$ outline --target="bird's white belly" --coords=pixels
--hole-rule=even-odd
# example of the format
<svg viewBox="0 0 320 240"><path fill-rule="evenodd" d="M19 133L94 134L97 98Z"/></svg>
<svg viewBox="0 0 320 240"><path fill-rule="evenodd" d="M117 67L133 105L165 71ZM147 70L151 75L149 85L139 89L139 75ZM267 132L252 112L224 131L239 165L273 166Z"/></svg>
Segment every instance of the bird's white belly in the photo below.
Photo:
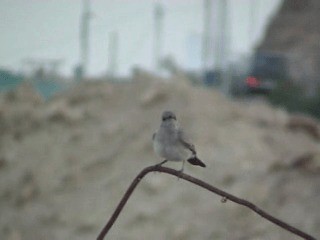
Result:
<svg viewBox="0 0 320 240"><path fill-rule="evenodd" d="M175 144L166 144L165 146L157 141L155 141L154 144L154 150L160 157L170 161L182 161L187 159L190 155L190 151L180 144L179 145Z"/></svg>

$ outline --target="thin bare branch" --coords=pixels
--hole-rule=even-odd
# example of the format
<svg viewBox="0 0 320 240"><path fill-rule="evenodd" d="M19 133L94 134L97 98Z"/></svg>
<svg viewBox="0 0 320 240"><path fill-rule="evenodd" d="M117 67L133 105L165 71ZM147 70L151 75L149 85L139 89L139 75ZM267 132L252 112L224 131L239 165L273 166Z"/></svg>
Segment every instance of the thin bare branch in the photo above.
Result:
<svg viewBox="0 0 320 240"><path fill-rule="evenodd" d="M317 239L308 234L290 225L271 215L247 200L242 199L235 196L217 188L209 184L191 176L170 168L154 165L156 166L151 166L144 169L138 174L129 187L109 220L98 236L96 240L103 240L114 223L134 190L144 176L150 172L155 172L153 171L161 172L176 176L208 190L222 197L223 202L229 200L236 203L244 206L250 209L258 214L262 217L286 230L304 239L309 240L315 240Z"/></svg>

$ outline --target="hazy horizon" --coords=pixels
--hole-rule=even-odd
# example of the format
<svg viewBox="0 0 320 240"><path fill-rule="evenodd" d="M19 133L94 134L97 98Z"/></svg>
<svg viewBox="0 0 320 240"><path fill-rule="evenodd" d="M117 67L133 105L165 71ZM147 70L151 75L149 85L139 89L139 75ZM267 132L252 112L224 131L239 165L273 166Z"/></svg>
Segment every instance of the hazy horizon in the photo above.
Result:
<svg viewBox="0 0 320 240"><path fill-rule="evenodd" d="M35 0L0 0L0 27L2 34L0 41L0 67L21 70L23 66L22 61L29 58L38 59L62 59L64 64L60 72L66 75L72 75L73 69L79 62L79 34L80 18L82 10L82 1L76 0L63 1L59 0L49 0L45 1ZM91 6L93 15L90 25L90 40L89 75L101 75L106 73L108 62L108 43L109 33L117 31L119 35L118 73L126 75L135 64L148 69L153 69L153 9L155 0L123 0L113 1L93 0ZM203 1L193 0L184 1L180 0L165 0L157 2L163 3L165 11L164 30L163 56L173 56L177 63L184 68L199 68L200 61L196 51L202 46L193 46L201 43L201 35L203 27ZM230 51L233 56L248 53L262 35L266 21L277 8L281 0L275 0L264 2L256 0L258 9L255 14L256 22L252 25L250 14L250 6L251 0L231 0L229 9L230 19Z"/></svg>

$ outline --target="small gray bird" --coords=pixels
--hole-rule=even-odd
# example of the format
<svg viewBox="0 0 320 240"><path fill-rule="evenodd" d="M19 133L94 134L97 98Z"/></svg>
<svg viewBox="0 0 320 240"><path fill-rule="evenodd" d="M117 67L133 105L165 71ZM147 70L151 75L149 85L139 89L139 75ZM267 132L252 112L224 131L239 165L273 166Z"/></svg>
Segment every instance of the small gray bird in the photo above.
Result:
<svg viewBox="0 0 320 240"><path fill-rule="evenodd" d="M164 111L162 115L162 122L157 132L153 134L153 145L155 153L165 160L158 164L159 166L163 164L168 161L182 161L182 167L180 171L183 172L185 160L186 160L193 165L197 165L203 167L207 167L201 160L197 158L195 149L194 145L187 140L185 135L182 129L180 128L174 113L170 111Z"/></svg>

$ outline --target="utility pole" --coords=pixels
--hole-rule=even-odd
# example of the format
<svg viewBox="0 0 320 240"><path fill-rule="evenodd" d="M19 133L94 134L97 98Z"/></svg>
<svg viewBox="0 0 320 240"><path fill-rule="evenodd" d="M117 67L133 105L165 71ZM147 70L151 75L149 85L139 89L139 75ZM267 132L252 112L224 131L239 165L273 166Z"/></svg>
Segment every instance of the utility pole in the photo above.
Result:
<svg viewBox="0 0 320 240"><path fill-rule="evenodd" d="M155 70L158 71L160 70L161 64L162 47L163 39L163 25L164 11L163 7L160 3L156 3L154 7L154 57L153 55L154 59Z"/></svg>
<svg viewBox="0 0 320 240"><path fill-rule="evenodd" d="M118 43L119 41L118 32L114 31L109 34L109 52L108 71L108 76L112 78L114 77L117 70L117 66L118 50Z"/></svg>
<svg viewBox="0 0 320 240"><path fill-rule="evenodd" d="M249 16L248 33L248 40L252 46L253 46L255 38L257 22L255 22L259 19L257 18L258 14L257 12L258 10L258 4L259 4L258 0L257 0L250 2L250 6L249 10L250 12Z"/></svg>
<svg viewBox="0 0 320 240"><path fill-rule="evenodd" d="M217 4L218 4L216 13L218 14L218 28L217 26L218 33L216 37L216 59L215 63L217 71L221 73L221 89L227 96L229 93L231 82L231 78L228 67L229 43L230 37L229 33L228 12L228 0L217 0Z"/></svg>
<svg viewBox="0 0 320 240"><path fill-rule="evenodd" d="M210 53L211 52L210 45L212 34L212 23L211 25L212 19L212 0L204 0L203 7L204 16L203 21L203 28L202 47L202 74L203 78L204 78L209 67L208 65Z"/></svg>
<svg viewBox="0 0 320 240"><path fill-rule="evenodd" d="M81 78L83 78L85 74L86 76L88 64L89 58L89 29L90 25L89 24L91 16L90 4L90 0L83 0L83 11L81 16L80 25L80 58Z"/></svg>

